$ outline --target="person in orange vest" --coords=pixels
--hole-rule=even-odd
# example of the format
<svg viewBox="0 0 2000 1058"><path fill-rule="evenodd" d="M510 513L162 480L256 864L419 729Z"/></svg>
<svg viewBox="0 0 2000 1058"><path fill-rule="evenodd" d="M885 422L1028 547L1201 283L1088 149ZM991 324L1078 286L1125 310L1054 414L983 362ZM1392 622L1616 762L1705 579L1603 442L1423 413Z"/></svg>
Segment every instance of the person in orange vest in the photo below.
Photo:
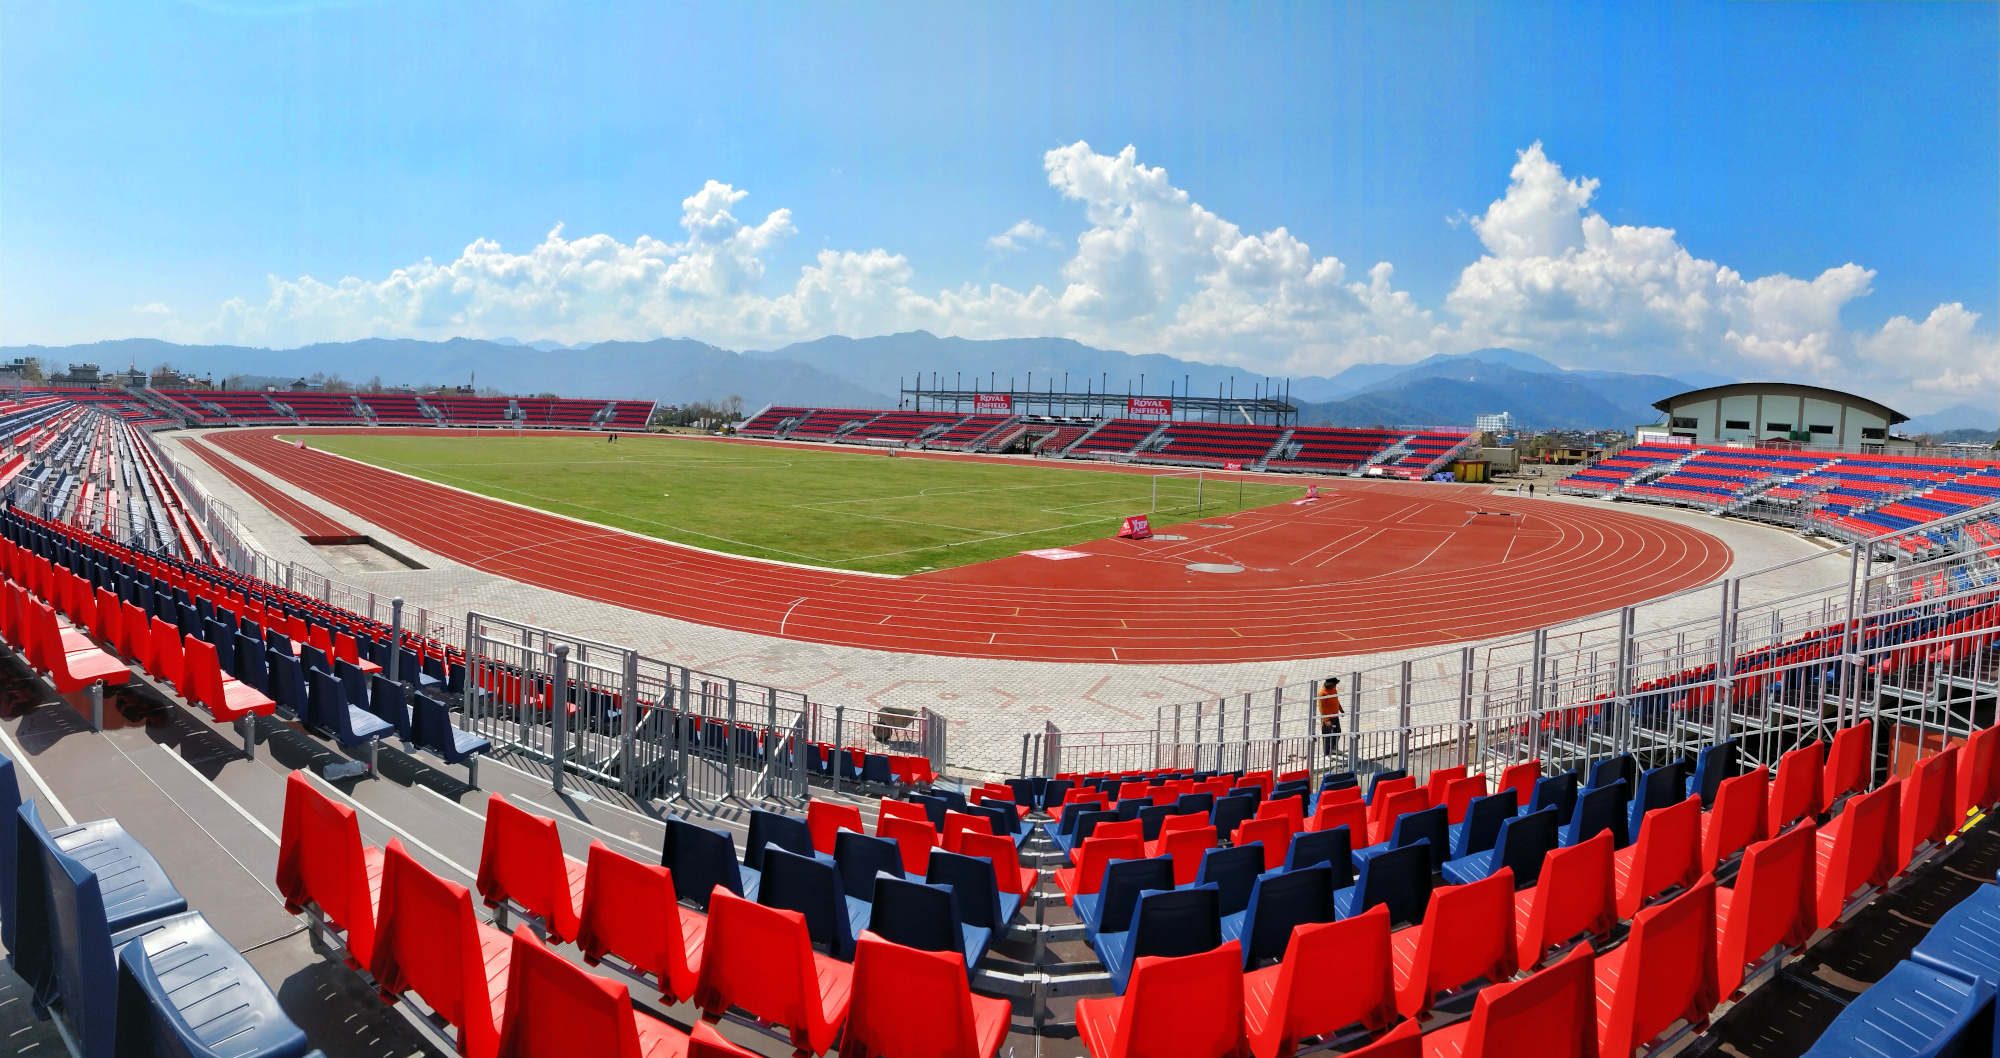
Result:
<svg viewBox="0 0 2000 1058"><path fill-rule="evenodd" d="M1321 684L1317 697L1317 707L1320 719L1320 728L1323 739L1323 752L1329 757L1337 752L1338 736L1341 732L1340 716L1341 708L1337 690L1340 681L1338 677L1329 676Z"/></svg>

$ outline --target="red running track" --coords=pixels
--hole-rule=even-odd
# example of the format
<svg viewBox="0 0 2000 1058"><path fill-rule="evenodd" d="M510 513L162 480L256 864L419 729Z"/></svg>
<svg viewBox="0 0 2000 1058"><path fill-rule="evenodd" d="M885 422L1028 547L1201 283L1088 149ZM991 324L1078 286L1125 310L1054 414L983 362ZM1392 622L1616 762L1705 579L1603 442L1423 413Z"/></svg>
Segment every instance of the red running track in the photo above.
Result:
<svg viewBox="0 0 2000 1058"><path fill-rule="evenodd" d="M651 614L771 636L873 649L981 658L1087 662L1207 663L1322 658L1475 640L1583 616L1708 582L1729 567L1730 549L1709 534L1671 522L1602 506L1559 503L1468 487L1353 479L1323 485L1321 502L1279 505L1158 531L1188 540L1099 540L1074 547L1084 558L1056 562L1025 555L916 576L889 578L783 565L697 550L508 504L276 440L274 429L208 435L217 446L424 549L494 575ZM1238 573L1198 572L1190 564L1243 567Z"/></svg>

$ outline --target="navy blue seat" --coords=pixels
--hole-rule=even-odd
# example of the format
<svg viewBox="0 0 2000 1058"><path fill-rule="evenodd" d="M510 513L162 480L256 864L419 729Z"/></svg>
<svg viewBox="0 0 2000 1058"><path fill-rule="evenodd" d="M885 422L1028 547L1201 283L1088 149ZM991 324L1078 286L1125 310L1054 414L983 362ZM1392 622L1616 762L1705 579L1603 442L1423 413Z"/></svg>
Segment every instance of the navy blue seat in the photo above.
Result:
<svg viewBox="0 0 2000 1058"><path fill-rule="evenodd" d="M301 664L308 672L317 671L332 673L332 665L326 654L318 648L308 644L299 644L298 658Z"/></svg>
<svg viewBox="0 0 2000 1058"><path fill-rule="evenodd" d="M1006 778L1005 783L1013 793L1014 803L1032 809L1040 806L1040 801L1036 788L1038 778L1032 777Z"/></svg>
<svg viewBox="0 0 2000 1058"><path fill-rule="evenodd" d="M370 694L368 698L370 712L392 726L401 740L406 743L412 742L412 723L404 684L389 679L381 673L374 673L369 678Z"/></svg>
<svg viewBox="0 0 2000 1058"><path fill-rule="evenodd" d="M469 768L468 785L477 787L478 755L491 752L491 742L486 738L454 726L451 722L449 708L445 703L427 694L420 693L415 696L412 723L412 739L417 746L435 753L447 764L465 763Z"/></svg>
<svg viewBox="0 0 2000 1058"><path fill-rule="evenodd" d="M800 912L805 918L810 940L835 959L851 961L854 955L855 935L850 911L838 870L833 863L808 855L802 855L775 844L762 849L757 901L760 905Z"/></svg>
<svg viewBox="0 0 2000 1058"><path fill-rule="evenodd" d="M1080 812L1071 811L1065 815L1064 828L1069 833L1056 835L1056 843L1067 852L1077 848L1090 837L1099 823L1117 821L1117 812L1108 810L1091 810ZM1070 817L1074 817L1074 824L1072 829Z"/></svg>
<svg viewBox="0 0 2000 1058"><path fill-rule="evenodd" d="M751 809L742 864L762 871L762 857L766 847L776 847L807 858L817 858L808 826L804 820L761 809Z"/></svg>
<svg viewBox="0 0 2000 1058"><path fill-rule="evenodd" d="M1260 841L1224 849L1205 849L1194 886L1213 885L1218 889L1218 915L1235 914L1246 909L1257 879L1264 871L1263 847Z"/></svg>
<svg viewBox="0 0 2000 1058"><path fill-rule="evenodd" d="M1607 787L1621 780L1626 783L1623 795L1628 800L1638 779L1636 759L1628 753L1598 761L1592 766L1585 790Z"/></svg>
<svg viewBox="0 0 2000 1058"><path fill-rule="evenodd" d="M208 1058L223 1054L245 1058L304 1058L313 1052L304 1032L285 1014L271 990L244 956L221 937L198 911L150 923L138 938L121 946L118 956L116 1058Z"/></svg>
<svg viewBox="0 0 2000 1058"><path fill-rule="evenodd" d="M1370 858L1361 864L1355 885L1337 890L1334 895L1336 915L1342 919L1351 918L1378 904L1389 907L1392 924L1421 924L1432 888L1431 844L1427 838L1396 848Z"/></svg>
<svg viewBox="0 0 2000 1058"><path fill-rule="evenodd" d="M365 708L370 698L370 689L368 675L357 665L344 659L333 659L333 673L341 683L350 703Z"/></svg>
<svg viewBox="0 0 2000 1058"><path fill-rule="evenodd" d="M951 886L962 924L990 929L998 936L1019 908L1022 899L1019 895L1000 893L991 859L984 857L974 857L933 848L929 856L925 881L929 884Z"/></svg>
<svg viewBox="0 0 2000 1058"><path fill-rule="evenodd" d="M415 650L404 646L397 651L397 679L402 682L410 683L421 689L443 686L442 674L433 675L424 671Z"/></svg>
<svg viewBox="0 0 2000 1058"><path fill-rule="evenodd" d="M989 801L979 805L970 805L964 810L965 814L986 816L991 822L993 833L1013 839L1017 847L1023 845L1033 834L1036 824L1030 823L1009 805Z"/></svg>
<svg viewBox="0 0 2000 1058"><path fill-rule="evenodd" d="M372 777L376 771L376 757L380 738L394 730L389 723L370 713L350 705L341 682L325 672L312 671L306 725L331 731L342 747L366 746L368 753L367 768Z"/></svg>
<svg viewBox="0 0 2000 1058"><path fill-rule="evenodd" d="M265 645L268 649L277 651L290 656L292 652L292 643L288 636L274 628L264 630L263 636Z"/></svg>
<svg viewBox="0 0 2000 1058"><path fill-rule="evenodd" d="M1671 806L1687 798L1687 780L1683 778L1681 763L1677 761L1645 772L1640 777L1637 792L1628 806L1627 834L1639 834L1643 816L1650 811Z"/></svg>
<svg viewBox="0 0 2000 1058"><path fill-rule="evenodd" d="M1284 863L1280 870L1290 872L1324 864L1332 870L1334 879L1333 888L1341 888L1352 884L1353 876L1352 846L1349 827L1344 824L1327 830L1299 832L1293 835Z"/></svg>
<svg viewBox="0 0 2000 1058"><path fill-rule="evenodd" d="M1283 959L1294 926L1334 921L1335 874L1331 866L1321 865L1293 871L1268 873L1258 879L1245 912L1222 918L1222 940L1237 940L1243 947L1245 972L1265 962Z"/></svg>
<svg viewBox="0 0 2000 1058"><path fill-rule="evenodd" d="M1370 777L1367 791L1364 797L1365 803L1373 804L1377 788L1384 782L1389 780L1408 777L1407 769L1399 768L1374 773Z"/></svg>
<svg viewBox="0 0 2000 1058"><path fill-rule="evenodd" d="M1211 816L1212 821L1219 839L1227 840L1239 824L1254 817L1256 809L1256 801L1250 796L1231 794L1220 799L1215 803Z"/></svg>
<svg viewBox="0 0 2000 1058"><path fill-rule="evenodd" d="M1970 1058L1994 1053L1994 986L1984 981L1966 979L1949 972L1907 960L1900 963L1841 1011L1803 1058L1851 1058L1858 1055L1885 1058Z"/></svg>
<svg viewBox="0 0 2000 1058"><path fill-rule="evenodd" d="M905 876L899 846L894 841L860 834L842 829L836 833L834 858L850 905L862 904L860 919L865 923L867 919L865 904L872 903L876 876L884 872L898 878Z"/></svg>
<svg viewBox="0 0 2000 1058"><path fill-rule="evenodd" d="M895 780L888 756L881 754L866 754L859 780L865 783L871 783L883 786L894 786Z"/></svg>
<svg viewBox="0 0 2000 1058"><path fill-rule="evenodd" d="M944 829L947 812L952 810L951 806L945 798L935 793L913 793L906 795L905 800L923 807L927 817L934 830L941 834Z"/></svg>
<svg viewBox="0 0 2000 1058"><path fill-rule="evenodd" d="M1699 793L1705 810L1712 807L1717 789L1722 781L1739 774L1739 741L1732 738L1716 745L1703 749L1697 757L1693 773L1688 779L1684 796L1692 796Z"/></svg>
<svg viewBox="0 0 2000 1058"><path fill-rule="evenodd" d="M1176 812L1173 805L1148 805L1140 809L1137 818L1142 822L1142 836L1145 841L1158 840L1165 819Z"/></svg>
<svg viewBox="0 0 2000 1058"><path fill-rule="evenodd" d="M1516 888L1520 889L1535 885L1546 854L1557 847L1558 822L1556 808L1550 807L1522 816L1509 817L1502 825L1493 847L1444 863L1442 870L1445 881L1453 885L1469 884L1489 876L1502 867L1512 868Z"/></svg>
<svg viewBox="0 0 2000 1058"><path fill-rule="evenodd" d="M1150 797L1136 797L1118 800L1114 806L1118 822L1139 819L1139 812L1152 804Z"/></svg>
<svg viewBox="0 0 2000 1058"><path fill-rule="evenodd" d="M237 652L234 634L226 630L219 621L208 620L203 623L203 634L201 638L215 647L220 670L230 676L237 677Z"/></svg>
<svg viewBox="0 0 2000 1058"><path fill-rule="evenodd" d="M991 945L992 930L968 925L961 921L951 886L930 884L883 874L876 877L869 930L889 941L921 950L960 953L965 962L968 976Z"/></svg>
<svg viewBox="0 0 2000 1058"><path fill-rule="evenodd" d="M1358 786L1358 778L1355 772L1328 773L1322 777L1318 793L1323 794L1331 790Z"/></svg>
<svg viewBox="0 0 2000 1058"><path fill-rule="evenodd" d="M1609 830L1613 832L1615 847L1622 848L1629 844L1625 813L1626 787L1622 779L1609 785L1584 791L1569 822L1562 830L1561 845L1572 846L1590 838L1600 831Z"/></svg>
<svg viewBox="0 0 2000 1058"><path fill-rule="evenodd" d="M1433 851L1449 850L1452 837L1447 806L1439 805L1422 811L1405 813L1396 820L1389 841L1353 850L1352 858L1357 868L1363 867L1368 859L1388 851L1420 841L1428 841Z"/></svg>
<svg viewBox="0 0 2000 1058"><path fill-rule="evenodd" d="M6 812L5 820L0 822L0 942L7 950L10 965L17 947L15 936L17 927L16 896L19 825L17 819L22 804L14 764L10 758L0 755L0 809Z"/></svg>
<svg viewBox="0 0 2000 1058"><path fill-rule="evenodd" d="M231 673L242 683L268 695L268 681L265 659L265 650L256 638L239 632L232 637L233 648L232 655L237 668Z"/></svg>
<svg viewBox="0 0 2000 1058"><path fill-rule="evenodd" d="M1094 938L1106 923L1116 925L1127 921L1141 891L1174 889L1173 861L1169 855L1146 859L1110 860L1097 893L1076 895L1073 902L1075 912L1085 923L1086 939Z"/></svg>
<svg viewBox="0 0 2000 1058"><path fill-rule="evenodd" d="M1450 850L1450 859L1456 859L1492 848L1503 823L1518 814L1518 792L1510 787L1491 795L1475 798L1470 802L1464 819L1452 827Z"/></svg>
<svg viewBox="0 0 2000 1058"><path fill-rule="evenodd" d="M182 636L194 636L202 639L203 619L198 611L190 602L180 601L175 605L174 623ZM177 594L181 594L181 589L176 589Z"/></svg>
<svg viewBox="0 0 2000 1058"><path fill-rule="evenodd" d="M1076 787L1074 780L1064 780L1050 779L1043 783L1037 794L1038 803L1046 810L1053 812L1057 806L1061 805L1069 792Z"/></svg>
<svg viewBox="0 0 2000 1058"><path fill-rule="evenodd" d="M1204 791L1197 793L1185 793L1178 796L1173 806L1173 814L1178 815L1200 814L1207 815L1213 811L1216 796L1210 792Z"/></svg>
<svg viewBox="0 0 2000 1058"><path fill-rule="evenodd" d="M667 822L661 862L671 873L678 899L706 912L713 889L718 885L738 896L753 900L757 899L760 872L738 865L733 838L729 832L701 826L676 815L669 815Z"/></svg>
<svg viewBox="0 0 2000 1058"><path fill-rule="evenodd" d="M1178 957L1211 951L1222 944L1218 891L1211 885L1197 885L1187 889L1145 892L1136 903L1128 928L1119 932L1101 932L1093 939L1093 947L1111 977L1114 989L1121 996L1125 991L1136 959L1149 956Z"/></svg>
<svg viewBox="0 0 2000 1058"><path fill-rule="evenodd" d="M1063 807L1061 817L1055 829L1049 835L1058 845L1066 850L1071 846L1066 843L1073 835L1083 815L1096 809L1089 809L1074 805ZM1056 812L1056 808L1052 806L1049 811Z"/></svg>
<svg viewBox="0 0 2000 1058"><path fill-rule="evenodd" d="M265 656L269 683L266 692L278 707L279 715L304 722L308 721L310 701L303 673L304 669L298 659L281 651L267 649Z"/></svg>
<svg viewBox="0 0 2000 1058"><path fill-rule="evenodd" d="M1549 807L1557 807L1559 819L1567 821L1574 813L1580 790L1580 777L1578 771L1572 770L1561 774L1538 779L1529 803L1517 813L1523 815Z"/></svg>
<svg viewBox="0 0 2000 1058"><path fill-rule="evenodd" d="M1948 971L1969 979L1976 978L2000 989L2000 886L1982 885L1940 918L1914 950L1911 959L1921 964Z"/></svg>

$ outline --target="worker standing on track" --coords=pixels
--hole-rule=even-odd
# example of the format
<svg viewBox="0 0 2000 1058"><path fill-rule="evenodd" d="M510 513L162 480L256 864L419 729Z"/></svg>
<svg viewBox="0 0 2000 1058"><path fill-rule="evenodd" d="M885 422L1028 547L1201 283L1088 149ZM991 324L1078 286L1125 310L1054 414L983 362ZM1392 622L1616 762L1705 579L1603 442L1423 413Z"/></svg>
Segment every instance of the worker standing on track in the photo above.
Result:
<svg viewBox="0 0 2000 1058"><path fill-rule="evenodd" d="M1337 690L1339 677L1328 676L1322 683L1317 696L1317 707L1320 720L1320 728L1323 739L1323 753L1330 757L1336 754L1341 727L1340 720L1341 707Z"/></svg>

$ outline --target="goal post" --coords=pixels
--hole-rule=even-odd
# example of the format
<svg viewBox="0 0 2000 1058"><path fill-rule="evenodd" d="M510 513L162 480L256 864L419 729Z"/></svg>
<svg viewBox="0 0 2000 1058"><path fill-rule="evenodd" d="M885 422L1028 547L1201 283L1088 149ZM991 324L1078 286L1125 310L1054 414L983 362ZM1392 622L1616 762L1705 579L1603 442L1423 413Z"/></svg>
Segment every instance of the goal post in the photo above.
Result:
<svg viewBox="0 0 2000 1058"><path fill-rule="evenodd" d="M1193 479L1195 486L1195 514L1199 517L1204 498L1205 470L1195 469L1151 474L1151 492L1150 513L1157 514L1159 510L1159 484L1162 478L1185 479Z"/></svg>

